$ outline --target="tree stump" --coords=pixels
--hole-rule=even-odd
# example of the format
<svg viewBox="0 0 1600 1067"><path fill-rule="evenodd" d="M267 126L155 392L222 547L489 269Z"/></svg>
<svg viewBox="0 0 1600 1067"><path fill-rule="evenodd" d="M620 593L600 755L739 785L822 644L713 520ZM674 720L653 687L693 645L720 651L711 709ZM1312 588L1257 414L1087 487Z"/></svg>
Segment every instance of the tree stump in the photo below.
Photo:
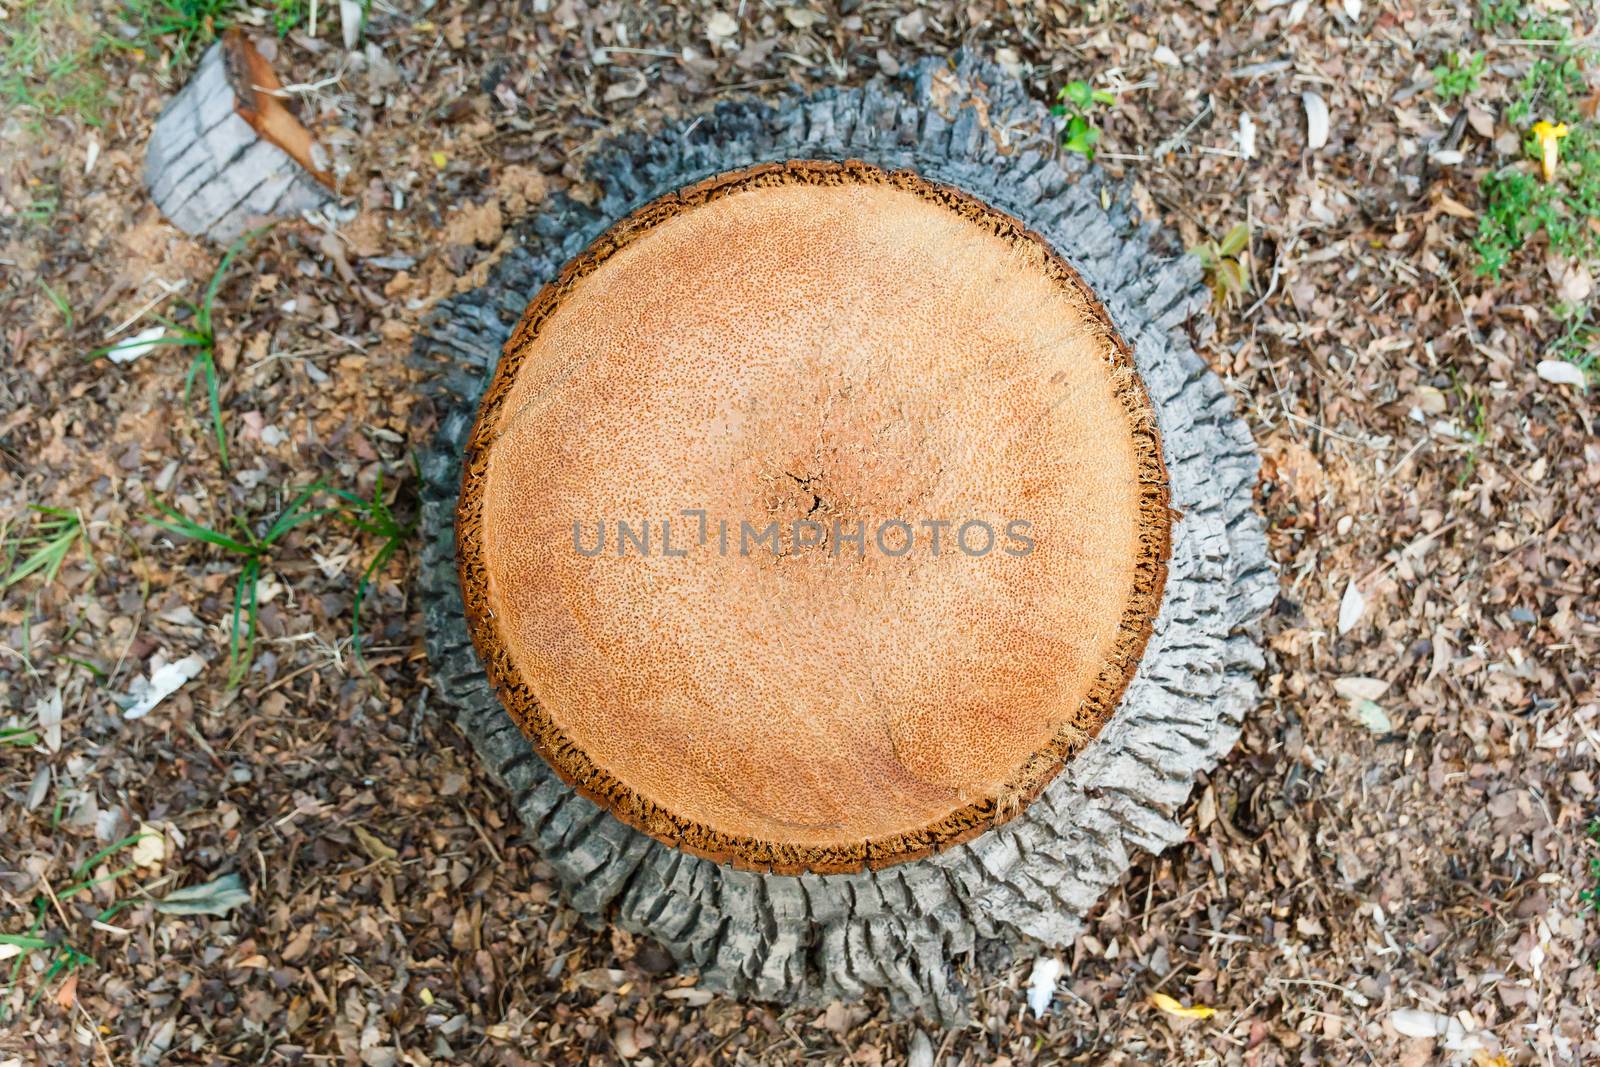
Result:
<svg viewBox="0 0 1600 1067"><path fill-rule="evenodd" d="M554 198L480 288L437 307L414 345L440 403L440 434L424 456L422 595L438 694L500 781L579 912L654 938L709 986L760 998L810 1002L885 990L894 1006L950 1023L966 1010L962 958L990 946L1066 945L1139 848L1155 853L1184 838L1176 816L1195 778L1229 751L1258 695L1256 625L1277 590L1251 497L1258 463L1248 431L1182 329L1203 322L1207 297L1195 259L1158 253L1120 186L1075 159L1059 159L1049 113L996 68L969 59L922 62L903 77L770 106L746 101L610 146L591 166L603 196L595 206ZM717 555L714 535L684 538L707 558L590 558L595 522L661 516L589 514L562 552L542 549L578 509L669 502L670 471L688 471L713 505L791 520L885 512L906 521L976 485L991 503L1075 544L1074 552L918 561L912 581L902 556L805 558L792 531L769 553ZM840 656L847 639L908 616L912 641ZM753 641L789 617L811 644ZM686 603L716 633L693 637L669 608ZM987 454L976 446L986 425L1009 443ZM878 331L886 301L898 304L893 330ZM769 614L784 595L797 599L793 615ZM743 374L762 386L735 404ZM845 540L827 524L823 552Z"/></svg>
<svg viewBox="0 0 1600 1067"><path fill-rule="evenodd" d="M186 233L226 242L241 234L255 218L294 215L323 206L333 198L334 181L324 166L316 162L312 136L299 122L281 95L283 87L267 62L241 31L229 30L205 52L194 75L158 116L146 153L145 183L156 205L168 219Z"/></svg>

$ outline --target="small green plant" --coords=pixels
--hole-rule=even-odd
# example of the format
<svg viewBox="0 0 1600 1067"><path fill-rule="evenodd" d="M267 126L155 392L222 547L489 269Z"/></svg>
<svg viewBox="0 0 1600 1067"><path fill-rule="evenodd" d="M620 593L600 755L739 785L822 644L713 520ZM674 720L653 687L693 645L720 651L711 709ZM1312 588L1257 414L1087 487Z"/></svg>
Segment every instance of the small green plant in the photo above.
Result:
<svg viewBox="0 0 1600 1067"><path fill-rule="evenodd" d="M1517 86L1505 118L1523 132L1526 159L1483 176L1480 187L1485 202L1473 246L1478 256L1476 274L1498 280L1518 250L1542 233L1556 255L1587 260L1600 256L1600 126L1579 107L1589 92L1585 70L1595 57L1572 41L1570 27L1557 20L1529 17L1525 6L1521 4L1494 4L1491 21L1488 4L1480 4L1480 25L1499 29L1512 24L1521 38L1549 43Z"/></svg>
<svg viewBox="0 0 1600 1067"><path fill-rule="evenodd" d="M352 647L358 661L363 658L360 631L361 608L374 580L415 531L416 519L406 523L398 521L384 495L381 469L376 477L372 498L368 500L344 490L335 490L335 495L346 504L340 516L357 529L379 540L379 550L364 570L358 583L352 606Z"/></svg>
<svg viewBox="0 0 1600 1067"><path fill-rule="evenodd" d="M23 221L36 225L49 223L55 219L60 207L60 201L55 187L47 186L42 189L42 194L32 197L29 203L19 214Z"/></svg>
<svg viewBox="0 0 1600 1067"><path fill-rule="evenodd" d="M1515 27L1524 20L1526 12L1526 0L1478 0L1478 14L1473 24L1481 31L1493 31Z"/></svg>
<svg viewBox="0 0 1600 1067"><path fill-rule="evenodd" d="M217 266L199 303L183 302L190 316L188 322L182 325L165 316L152 316L170 332L147 340L134 340L100 348L91 353L91 358L98 358L114 351L124 352L164 346L190 347L195 350L186 376L183 396L186 405L190 403L196 380L201 381L206 391L210 418L222 469L228 470L229 458L220 402L215 350L214 304L229 267L248 242L266 231L270 226L246 232L232 243Z"/></svg>
<svg viewBox="0 0 1600 1067"><path fill-rule="evenodd" d="M230 12L242 5L236 0L127 0L125 11L137 31L132 39L115 42L118 46L143 51L153 51L163 39L169 38L174 58L180 63L187 63L231 24Z"/></svg>
<svg viewBox="0 0 1600 1067"><path fill-rule="evenodd" d="M264 564L284 537L296 527L330 513L332 507L314 508L310 506L313 499L326 489L320 480L302 489L259 536L244 518L232 515L231 526L238 531L236 535L197 523L164 502L155 502L162 516L148 516L149 521L173 534L215 546L241 558L241 568L236 579L230 625L230 644L228 688L235 689L243 679L252 661L258 620L257 588Z"/></svg>
<svg viewBox="0 0 1600 1067"><path fill-rule="evenodd" d="M69 332L74 328L74 316L70 303L54 288L41 278L38 284L62 317L65 330Z"/></svg>
<svg viewBox="0 0 1600 1067"><path fill-rule="evenodd" d="M1586 79L1580 55L1565 43L1565 37L1551 35L1533 39L1546 39L1560 42L1556 55L1537 59L1517 87L1516 94L1506 112L1507 119L1513 126L1524 127L1537 116L1547 116L1558 122L1578 122L1582 117L1577 104L1587 95Z"/></svg>
<svg viewBox="0 0 1600 1067"><path fill-rule="evenodd" d="M1582 909L1600 913L1600 856L1591 855L1587 863L1587 874L1591 884L1579 892L1578 897ZM1600 816L1590 820L1586 828L1592 850L1600 847ZM1596 967L1600 970L1600 960L1596 960Z"/></svg>
<svg viewBox="0 0 1600 1067"><path fill-rule="evenodd" d="M1190 250L1201 262L1206 271L1214 302L1219 309L1229 307L1238 298L1251 290L1251 278L1241 259L1249 246L1252 232L1248 224L1242 222L1232 227L1220 241L1207 239Z"/></svg>
<svg viewBox="0 0 1600 1067"><path fill-rule="evenodd" d="M0 933L0 943L18 949L4 990L0 992L0 1023L8 1018L11 995L19 980L25 962L33 952L46 953L47 964L28 1003L30 1011L49 986L57 980L96 962L93 956L68 941L73 933L63 904L102 883L125 876L136 869L131 865L98 877L91 877L91 872L103 861L136 844L145 834L141 833L128 836L102 849L71 871L70 884L59 890L44 887L35 895L31 904L33 919L25 933ZM137 901L130 899L115 901L95 916L93 924L104 924ZM52 914L62 921L61 931L46 931Z"/></svg>
<svg viewBox="0 0 1600 1067"><path fill-rule="evenodd" d="M34 517L31 528L11 537L7 536L8 531L0 530L0 543L4 552L6 577L0 581L0 592L34 573L42 571L44 584L52 583L74 545L84 538L84 522L80 511L31 504Z"/></svg>
<svg viewBox="0 0 1600 1067"><path fill-rule="evenodd" d="M1051 109L1053 114L1066 119L1062 142L1063 149L1092 159L1102 132L1090 116L1098 105L1110 105L1116 102L1115 95L1107 91L1094 89L1085 81L1073 81L1062 87L1057 94L1057 102Z"/></svg>
<svg viewBox="0 0 1600 1067"><path fill-rule="evenodd" d="M1432 72L1435 79L1435 90L1440 99L1447 102L1461 98L1476 90L1486 63L1486 57L1481 53L1470 55L1464 60L1459 53L1450 52L1445 63L1435 67Z"/></svg>
<svg viewBox="0 0 1600 1067"><path fill-rule="evenodd" d="M1548 358L1564 360L1578 366L1590 383L1600 382L1600 327L1592 319L1592 307L1587 303L1557 305L1553 310L1562 330L1548 348Z"/></svg>
<svg viewBox="0 0 1600 1067"><path fill-rule="evenodd" d="M1456 489L1464 488L1474 473L1479 462L1481 453L1488 441L1489 421L1488 405L1482 393L1474 391L1452 375L1451 389L1463 414L1462 425L1458 431L1458 436L1464 443L1466 455L1456 480Z"/></svg>
<svg viewBox="0 0 1600 1067"><path fill-rule="evenodd" d="M280 38L306 21L308 10L308 0L274 0L273 13L274 27Z"/></svg>

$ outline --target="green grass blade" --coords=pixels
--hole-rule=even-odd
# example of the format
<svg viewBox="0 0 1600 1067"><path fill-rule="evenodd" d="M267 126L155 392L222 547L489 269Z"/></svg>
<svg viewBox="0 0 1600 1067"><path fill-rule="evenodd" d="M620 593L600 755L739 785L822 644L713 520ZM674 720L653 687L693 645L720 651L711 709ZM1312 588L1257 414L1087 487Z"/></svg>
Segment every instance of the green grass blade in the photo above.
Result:
<svg viewBox="0 0 1600 1067"><path fill-rule="evenodd" d="M211 320L211 310L229 267L246 245L272 228L272 224L245 232L229 246L214 272L201 301L197 316L203 316L203 326L209 332Z"/></svg>
<svg viewBox="0 0 1600 1067"><path fill-rule="evenodd" d="M113 881L132 872L137 868L128 866L99 877L80 881L71 885L57 894L59 900L66 900L96 885L109 881Z"/></svg>
<svg viewBox="0 0 1600 1067"><path fill-rule="evenodd" d="M255 545L238 540L195 522L164 502L157 500L155 504L168 518L148 516L146 520L177 535L209 543L235 553L248 556L254 556L260 551Z"/></svg>
<svg viewBox="0 0 1600 1067"><path fill-rule="evenodd" d="M59 292L42 279L39 279L38 284L60 313L64 321L65 329L70 332L74 326L74 316L70 304Z"/></svg>
<svg viewBox="0 0 1600 1067"><path fill-rule="evenodd" d="M0 590L7 588L41 569L46 570L45 580L47 584L52 580L59 569L71 544L72 537L64 537L50 543L43 549L33 554L11 573L0 585Z"/></svg>
<svg viewBox="0 0 1600 1067"><path fill-rule="evenodd" d="M219 395L219 387L213 348L207 347L197 352L196 361L203 359L211 419L220 457L221 467L226 472L229 466L229 459L224 430Z"/></svg>
<svg viewBox="0 0 1600 1067"><path fill-rule="evenodd" d="M77 512L34 504L32 508L41 518L36 519L34 532L16 540L8 546L8 566L25 550L29 552L29 556L0 583L0 590L6 589L32 574L43 570L45 584L53 582L67 555L82 535L81 519Z"/></svg>
<svg viewBox="0 0 1600 1067"><path fill-rule="evenodd" d="M328 487L319 479L305 487L284 509L261 539L264 544L274 543L296 526L339 510L333 507L304 510L306 505L319 493L328 491Z"/></svg>
<svg viewBox="0 0 1600 1067"><path fill-rule="evenodd" d="M129 847L148 835L142 832L129 835L105 847L74 868L72 875L73 879L80 879L87 875L98 864L105 859L124 848Z"/></svg>
<svg viewBox="0 0 1600 1067"><path fill-rule="evenodd" d="M35 950L49 948L50 944L46 939L22 935L0 934L0 944L14 946L26 950Z"/></svg>
<svg viewBox="0 0 1600 1067"><path fill-rule="evenodd" d="M401 541L396 538L386 542L363 573L357 587L352 606L352 649L358 661L364 660L361 643L360 622L362 606L375 577L382 572L383 568L399 549Z"/></svg>
<svg viewBox="0 0 1600 1067"><path fill-rule="evenodd" d="M242 681L252 660L257 618L257 587L260 570L259 557L251 557L242 569L236 585L230 639L230 665L228 688L235 689Z"/></svg>

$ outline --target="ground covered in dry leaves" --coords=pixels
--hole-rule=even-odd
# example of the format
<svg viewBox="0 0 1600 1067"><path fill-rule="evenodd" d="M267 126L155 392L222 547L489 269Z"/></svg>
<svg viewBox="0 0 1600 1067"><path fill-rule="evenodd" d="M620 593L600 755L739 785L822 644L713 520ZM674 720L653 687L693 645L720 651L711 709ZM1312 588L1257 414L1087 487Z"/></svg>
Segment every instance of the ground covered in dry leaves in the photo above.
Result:
<svg viewBox="0 0 1600 1067"><path fill-rule="evenodd" d="M147 202L140 179L144 138L187 68L162 47L105 53L103 121L13 106L0 119L0 510L13 546L52 506L81 514L83 531L52 581L32 573L0 597L0 982L0 1063L858 1063L1577 1064L1600 1060L1600 921L1585 908L1600 730L1595 684L1600 462L1592 394L1535 375L1560 331L1553 305L1592 299L1588 271L1531 243L1497 283L1473 274L1479 178L1522 155L1503 113L1539 46L1474 28L1468 4L1405 2L832 3L445 3L421 11L374 4L363 52L346 55L332 15L276 38L267 12L242 11L299 94L302 114L332 155L355 218L281 224L239 256L214 303L221 404L231 464L224 474L201 392L184 402L190 349L154 348L125 364L88 356L200 296L221 252L174 232ZM1237 299L1203 349L1247 415L1265 456L1259 493L1283 587L1267 626L1266 696L1236 752L1196 790L1187 844L1138 863L1074 947L1048 1015L1025 1012L1026 962L982 976L972 1024L950 1033L890 1017L878 1000L789 1012L706 994L649 943L576 924L460 735L433 712L406 547L385 568L362 609L365 671L350 646L356 582L382 543L332 514L297 527L265 557L255 660L241 687L227 691L230 610L240 557L157 528L157 501L220 529L262 528L310 480L369 496L379 478L402 523L414 509L410 458L433 424L402 357L430 304L476 283L542 198L561 188L583 195L581 161L607 135L729 98L856 82L962 46L1014 68L1044 98L1074 78L1117 92L1099 111L1101 164L1135 182L1143 209L1193 245L1248 221L1254 290ZM1429 71L1454 49L1486 54L1482 84L1461 103L1441 101ZM124 713L155 673L205 666L141 718ZM156 909L181 887L206 887L215 916ZM1329 106L1327 146L1308 148L1303 92ZM1454 1019L1437 1039L1408 1037L1405 1009ZM119 33L117 8L88 6L76 26ZM1594 13L1551 0L1542 6L1592 35ZM1155 992L1216 1013L1188 1020L1152 1005Z"/></svg>

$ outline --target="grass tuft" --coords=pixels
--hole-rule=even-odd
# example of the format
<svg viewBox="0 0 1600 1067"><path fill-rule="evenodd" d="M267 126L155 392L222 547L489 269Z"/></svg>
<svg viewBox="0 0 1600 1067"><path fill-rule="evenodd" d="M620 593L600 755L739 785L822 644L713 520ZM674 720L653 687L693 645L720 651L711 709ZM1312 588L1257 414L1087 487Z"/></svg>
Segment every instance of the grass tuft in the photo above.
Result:
<svg viewBox="0 0 1600 1067"><path fill-rule="evenodd" d="M99 358L113 351L172 346L193 348L194 352L185 380L183 397L186 405L190 403L196 382L203 384L207 397L209 415L222 469L228 470L229 459L219 395L219 384L215 355L215 324L213 316L215 301L230 266L246 244L269 229L271 225L246 232L232 243L217 266L199 303L183 302L190 315L188 323L182 325L165 316L152 316L170 332L159 337L101 347L90 354L91 358Z"/></svg>
<svg viewBox="0 0 1600 1067"><path fill-rule="evenodd" d="M358 661L362 659L360 624L361 609L377 577L412 536L417 522L402 522L394 515L392 502L386 500L381 472L370 499L318 480L301 489L259 536L248 522L237 515L219 526L207 526L192 520L164 502L155 502L161 514L147 517L150 522L175 535L210 545L240 560L231 613L228 689L240 686L253 659L258 620L257 587L264 568L288 533L301 525L331 515L378 541L377 551L362 572L353 601L352 646ZM319 506L318 497L331 501Z"/></svg>
<svg viewBox="0 0 1600 1067"><path fill-rule="evenodd" d="M236 579L230 626L228 689L238 688L252 662L258 619L257 588L264 564L271 556L279 542L294 528L337 509L310 507L312 500L327 488L319 481L303 488L277 516L261 535L257 535L242 517L232 516L231 526L237 531L237 535L196 522L164 502L155 502L162 515L149 517L149 521L175 535L214 546L241 559L241 568Z"/></svg>
<svg viewBox="0 0 1600 1067"><path fill-rule="evenodd" d="M1433 68L1432 73L1435 79L1435 91L1442 101L1449 102L1466 96L1478 88L1479 79L1486 65L1486 58L1482 53L1470 54L1464 59L1459 53L1450 52L1445 63Z"/></svg>
<svg viewBox="0 0 1600 1067"><path fill-rule="evenodd" d="M81 511L31 504L34 517L30 528L10 538L8 530L0 528L0 549L4 555L6 577L0 581L1 592L32 574L42 572L44 585L52 583L74 545L84 538L84 524Z"/></svg>
<svg viewBox="0 0 1600 1067"><path fill-rule="evenodd" d="M1252 234L1248 222L1237 223L1221 240L1207 239L1189 251L1199 258L1207 274L1207 284L1211 290L1215 307L1219 310L1225 309L1251 290L1251 277L1245 262Z"/></svg>
<svg viewBox="0 0 1600 1067"><path fill-rule="evenodd" d="M345 503L340 516L356 529L379 540L379 549L361 575L352 604L352 647L358 662L363 660L360 629L361 608L373 582L416 530L416 518L402 524L394 515L390 503L384 500L383 479L381 469L376 478L372 497L369 501L345 490L335 490L335 495Z"/></svg>
<svg viewBox="0 0 1600 1067"><path fill-rule="evenodd" d="M27 1006L30 1011L49 987L57 980L96 963L94 957L68 941L73 932L66 924L68 913L62 905L80 894L102 883L115 880L133 872L135 867L130 865L95 878L91 873L101 862L134 845L146 835L136 832L100 850L71 871L70 884L56 891L46 884L34 897L31 904L33 919L25 933L0 934L0 943L19 949L9 973L8 981L0 994L0 1023L9 1017L8 1003L30 955L36 952L47 953L46 963ZM95 916L91 923L104 924L137 901L131 899L114 901ZM62 920L62 930L47 932L46 927L52 913Z"/></svg>

